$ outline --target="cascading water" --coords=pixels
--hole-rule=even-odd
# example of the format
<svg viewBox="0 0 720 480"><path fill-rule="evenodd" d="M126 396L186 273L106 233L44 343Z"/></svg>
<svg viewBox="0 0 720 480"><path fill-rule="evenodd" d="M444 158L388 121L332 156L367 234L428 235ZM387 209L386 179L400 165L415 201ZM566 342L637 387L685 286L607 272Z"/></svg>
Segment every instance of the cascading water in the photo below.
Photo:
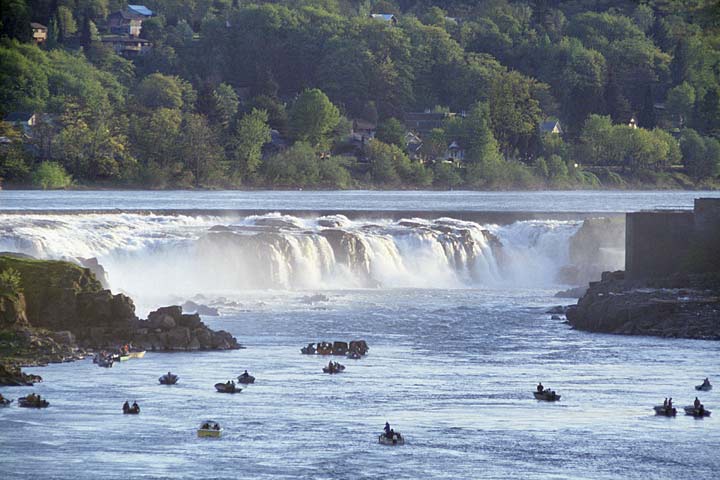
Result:
<svg viewBox="0 0 720 480"><path fill-rule="evenodd" d="M145 295L190 296L195 294L268 289L422 288L463 288L481 285L501 285L540 286L554 284L558 269L568 262L568 240L579 229L580 221L522 221L503 226L486 225L449 218L392 220L351 220L341 215L310 218L300 218L275 214L237 218L204 216L134 214L81 214L77 215L0 215L0 250L24 253L41 258L67 258L96 257L108 272L110 285L115 290L127 292L136 298Z"/></svg>

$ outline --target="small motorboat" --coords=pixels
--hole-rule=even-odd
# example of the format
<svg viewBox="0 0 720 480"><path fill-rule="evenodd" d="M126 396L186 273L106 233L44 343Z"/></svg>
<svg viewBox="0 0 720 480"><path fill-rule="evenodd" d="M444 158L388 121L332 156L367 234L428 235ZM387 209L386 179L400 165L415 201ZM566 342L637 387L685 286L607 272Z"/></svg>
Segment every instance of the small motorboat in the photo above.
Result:
<svg viewBox="0 0 720 480"><path fill-rule="evenodd" d="M176 384L179 378L178 376L169 372L168 373L160 377L159 378L159 383L165 385L172 385Z"/></svg>
<svg viewBox="0 0 720 480"><path fill-rule="evenodd" d="M708 383L709 384L703 384L695 386L695 390L700 391L707 391L705 392L712 390L712 385Z"/></svg>
<svg viewBox="0 0 720 480"><path fill-rule="evenodd" d="M331 362L328 366L324 367L323 368L323 372L326 373L333 374L340 373L345 370L345 366L336 362Z"/></svg>
<svg viewBox="0 0 720 480"><path fill-rule="evenodd" d="M653 407L656 414L657 415L672 417L676 416L678 410L674 407L670 407L666 405L659 405Z"/></svg>
<svg viewBox="0 0 720 480"><path fill-rule="evenodd" d="M301 353L304 354L311 355L316 353L316 348L315 350L314 344L311 343L306 346L301 348Z"/></svg>
<svg viewBox="0 0 720 480"><path fill-rule="evenodd" d="M49 401L42 399L39 395L31 394L29 396L18 398L18 405L23 408L45 408L49 406Z"/></svg>
<svg viewBox="0 0 720 480"><path fill-rule="evenodd" d="M132 351L128 353L129 358L134 358L138 359L143 358L146 353L146 351L144 350L140 350L136 351Z"/></svg>
<svg viewBox="0 0 720 480"><path fill-rule="evenodd" d="M253 384L255 381L255 377L247 373L247 371L239 376L238 377L238 382L242 384Z"/></svg>
<svg viewBox="0 0 720 480"><path fill-rule="evenodd" d="M552 390L546 389L542 391L534 391L533 394L536 400L549 401L560 401L561 396L557 394Z"/></svg>
<svg viewBox="0 0 720 480"><path fill-rule="evenodd" d="M212 437L217 438L221 436L223 429L220 424L211 420L203 421L197 431L197 437Z"/></svg>
<svg viewBox="0 0 720 480"><path fill-rule="evenodd" d="M685 406L684 409L686 415L690 415L697 418L709 417L712 412L705 409L702 405L696 408L693 404L689 406Z"/></svg>
<svg viewBox="0 0 720 480"><path fill-rule="evenodd" d="M132 406L128 405L126 401L123 405L123 414L139 414L140 412L140 408L138 404L134 402Z"/></svg>
<svg viewBox="0 0 720 480"><path fill-rule="evenodd" d="M0 399L0 407L6 407L10 405L13 401L14 400L8 399L3 397L3 398Z"/></svg>
<svg viewBox="0 0 720 480"><path fill-rule="evenodd" d="M405 441L404 437L398 432L394 432L391 437L384 433L381 433L378 438L378 442L383 445L392 445L390 446L399 445L404 445Z"/></svg>
<svg viewBox="0 0 720 480"><path fill-rule="evenodd" d="M331 343L325 342L321 342L317 344L316 353L320 355L331 355L333 352L333 347Z"/></svg>
<svg viewBox="0 0 720 480"><path fill-rule="evenodd" d="M110 357L102 357L96 362L99 367L110 368L114 365L114 360Z"/></svg>
<svg viewBox="0 0 720 480"><path fill-rule="evenodd" d="M230 394L238 393L242 391L242 389L237 387L234 383L225 383L219 382L221 383L216 383L215 386L216 390L220 393L232 393Z"/></svg>

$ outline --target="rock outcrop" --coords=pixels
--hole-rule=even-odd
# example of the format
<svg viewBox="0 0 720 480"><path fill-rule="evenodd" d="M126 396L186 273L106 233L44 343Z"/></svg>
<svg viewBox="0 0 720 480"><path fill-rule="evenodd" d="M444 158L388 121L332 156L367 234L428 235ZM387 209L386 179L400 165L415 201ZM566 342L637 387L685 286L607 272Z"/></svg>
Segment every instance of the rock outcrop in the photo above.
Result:
<svg viewBox="0 0 720 480"><path fill-rule="evenodd" d="M12 269L19 277L19 285L4 285L0 292L0 384L19 385L32 383L33 377L22 374L18 367L76 360L85 356L85 349L112 348L128 343L154 350L207 350L240 348L235 338L225 331L213 331L204 324L198 314L183 314L180 306L162 308L151 314L147 321L136 318L134 305L130 297L104 289L90 270L65 261L48 261L16 256L0 256L0 273Z"/></svg>
<svg viewBox="0 0 720 480"><path fill-rule="evenodd" d="M132 333L131 342L137 347L149 350L160 351L195 350L224 350L241 348L236 339L226 331L214 331L208 328L202 321L199 314L183 314L181 306L170 306L161 308L149 314L148 319L136 322L135 327Z"/></svg>
<svg viewBox="0 0 720 480"><path fill-rule="evenodd" d="M603 273L601 282L591 282L587 292L576 305L568 307L566 313L569 324L575 328L595 332L683 338L720 340L720 281L717 275L677 275L643 282L627 280L623 271Z"/></svg>

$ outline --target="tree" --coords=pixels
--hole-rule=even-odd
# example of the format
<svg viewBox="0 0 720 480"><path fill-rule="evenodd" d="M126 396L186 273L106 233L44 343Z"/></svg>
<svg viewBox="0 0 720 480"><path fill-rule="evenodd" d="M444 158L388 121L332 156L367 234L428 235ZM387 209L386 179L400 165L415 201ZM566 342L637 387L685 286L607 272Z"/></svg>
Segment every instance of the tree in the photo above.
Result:
<svg viewBox="0 0 720 480"><path fill-rule="evenodd" d="M681 134L680 141L680 145L682 152L683 162L688 173L692 177L696 179L701 179L716 176L720 170L720 144L714 139L701 137L695 130L689 129L684 129Z"/></svg>
<svg viewBox="0 0 720 480"><path fill-rule="evenodd" d="M213 116L215 121L220 124L223 128L227 128L237 112L239 101L239 97L231 86L225 83L221 83L212 93L213 105Z"/></svg>
<svg viewBox="0 0 720 480"><path fill-rule="evenodd" d="M183 117L179 155L181 161L192 174L196 186L206 184L221 175L220 166L223 157L222 151L216 140L214 133L209 127L205 117L198 114L186 113Z"/></svg>
<svg viewBox="0 0 720 480"><path fill-rule="evenodd" d="M62 189L66 188L72 184L72 178L59 163L52 162L42 162L37 168L33 174L33 184L43 189Z"/></svg>
<svg viewBox="0 0 720 480"><path fill-rule="evenodd" d="M675 115L679 118L681 125L685 125L692 113L696 98L694 89L688 82L683 82L682 84L678 85L669 91L667 95L666 106L669 112Z"/></svg>
<svg viewBox="0 0 720 480"><path fill-rule="evenodd" d="M58 7L57 14L57 24L59 28L59 32L58 39L61 43L66 41L77 32L77 23L76 23L71 10L67 7L65 5Z"/></svg>
<svg viewBox="0 0 720 480"><path fill-rule="evenodd" d="M654 96L652 87L648 85L646 89L645 95L641 109L638 115L638 125L644 128L651 129L655 127L657 123L654 106Z"/></svg>
<svg viewBox="0 0 720 480"><path fill-rule="evenodd" d="M177 77L157 73L147 76L142 80L137 88L136 95L136 100L145 107L151 109L162 108L179 109L185 107L185 109L192 109L196 98L196 94L189 83Z"/></svg>
<svg viewBox="0 0 720 480"><path fill-rule="evenodd" d="M378 125L376 133L376 138L381 141L386 143L395 145L401 148L405 148L405 136L406 130L400 121L395 118L389 118Z"/></svg>
<svg viewBox="0 0 720 480"><path fill-rule="evenodd" d="M434 185L451 190L462 184L463 180L461 175L460 175L458 167L450 163L444 162L437 162L434 166Z"/></svg>
<svg viewBox="0 0 720 480"><path fill-rule="evenodd" d="M238 123L232 140L233 158L235 171L246 177L256 172L260 164L261 159L262 147L271 140L270 129L268 125L268 115L266 111L254 109L252 111L241 118Z"/></svg>
<svg viewBox="0 0 720 480"><path fill-rule="evenodd" d="M0 0L0 37L6 37L28 43L31 39L32 33L30 26L30 10L27 5L25 0Z"/></svg>
<svg viewBox="0 0 720 480"><path fill-rule="evenodd" d="M317 89L304 90L295 101L290 111L289 118L289 130L292 137L297 141L308 142L313 145L321 145L325 143L327 134L340 122L340 114L338 110L321 90Z"/></svg>

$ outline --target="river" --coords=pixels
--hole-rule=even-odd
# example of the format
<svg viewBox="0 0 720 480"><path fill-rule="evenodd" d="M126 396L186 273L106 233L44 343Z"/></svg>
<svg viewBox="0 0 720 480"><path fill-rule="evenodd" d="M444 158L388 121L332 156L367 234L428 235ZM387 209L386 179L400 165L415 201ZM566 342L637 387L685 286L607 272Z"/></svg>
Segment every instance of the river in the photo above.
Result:
<svg viewBox="0 0 720 480"><path fill-rule="evenodd" d="M654 208L691 208L693 198L719 193L671 192L36 192L0 191L0 228L0 248L47 258L97 257L106 270L111 289L132 295L140 316L159 306L191 299L220 308L220 317L203 317L208 326L229 330L247 348L230 352L154 353L101 370L89 360L32 369L46 380L34 387L1 388L0 392L14 399L35 390L52 403L40 412L12 407L0 409L0 477L12 479L177 478L402 478L679 479L715 479L720 465L720 428L714 416L704 419L654 417L652 407L671 395L678 406L691 403L701 378L720 379L720 345L716 342L602 335L576 331L545 313L548 307L566 301L552 297L561 288L557 274L568 261L570 239L588 212L618 213ZM311 341L366 339L371 351L361 360L339 359L348 369L338 376L320 372L326 358L300 355L299 348ZM443 218L364 218L358 211L457 211L458 216ZM231 379L247 368L258 380L234 396L215 393L212 384ZM462 212L534 213L531 218L499 223L462 220ZM407 445L384 448L376 440L386 420L406 436ZM226 428L221 439L197 439L195 429L206 417L219 421ZM532 391L539 380L563 396L554 404L534 401ZM143 410L139 416L123 416L120 407L125 400L136 400ZM176 386L160 386L156 378L170 369L181 377ZM710 411L720 408L717 390L700 395ZM622 266L622 251L607 256L608 268ZM246 210L268 211L252 215L232 213ZM324 295L326 299L309 303L310 295ZM555 212L576 213L559 220Z"/></svg>

